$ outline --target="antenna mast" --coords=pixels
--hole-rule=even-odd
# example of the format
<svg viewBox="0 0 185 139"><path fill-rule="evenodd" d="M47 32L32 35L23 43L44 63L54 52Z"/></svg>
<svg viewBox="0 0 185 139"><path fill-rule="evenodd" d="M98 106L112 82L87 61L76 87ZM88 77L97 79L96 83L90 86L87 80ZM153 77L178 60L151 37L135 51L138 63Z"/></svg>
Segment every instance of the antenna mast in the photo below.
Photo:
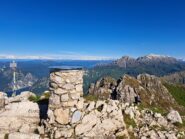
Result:
<svg viewBox="0 0 185 139"><path fill-rule="evenodd" d="M16 96L16 72L17 64L14 60L11 64L10 62L10 67L13 71L13 83L12 92L13 90L12 96Z"/></svg>

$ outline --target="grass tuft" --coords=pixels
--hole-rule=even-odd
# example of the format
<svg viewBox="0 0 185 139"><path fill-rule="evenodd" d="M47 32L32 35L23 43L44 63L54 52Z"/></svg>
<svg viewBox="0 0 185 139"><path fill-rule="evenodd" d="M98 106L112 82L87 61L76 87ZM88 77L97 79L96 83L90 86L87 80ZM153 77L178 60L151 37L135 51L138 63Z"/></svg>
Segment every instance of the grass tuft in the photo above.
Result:
<svg viewBox="0 0 185 139"><path fill-rule="evenodd" d="M124 116L124 120L126 124L128 127L131 126L134 128L137 127L137 126L134 120L130 118L130 116L126 114Z"/></svg>

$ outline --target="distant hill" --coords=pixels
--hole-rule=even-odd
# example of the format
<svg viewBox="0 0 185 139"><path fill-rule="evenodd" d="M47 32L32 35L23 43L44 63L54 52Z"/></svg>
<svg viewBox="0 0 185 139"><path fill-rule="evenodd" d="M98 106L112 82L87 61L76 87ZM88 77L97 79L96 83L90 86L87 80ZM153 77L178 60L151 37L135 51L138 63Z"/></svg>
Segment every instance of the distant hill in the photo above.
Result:
<svg viewBox="0 0 185 139"><path fill-rule="evenodd" d="M170 83L179 84L185 85L185 71L180 71L182 72L176 72L172 74L164 76L164 77L161 78L164 80L170 82Z"/></svg>

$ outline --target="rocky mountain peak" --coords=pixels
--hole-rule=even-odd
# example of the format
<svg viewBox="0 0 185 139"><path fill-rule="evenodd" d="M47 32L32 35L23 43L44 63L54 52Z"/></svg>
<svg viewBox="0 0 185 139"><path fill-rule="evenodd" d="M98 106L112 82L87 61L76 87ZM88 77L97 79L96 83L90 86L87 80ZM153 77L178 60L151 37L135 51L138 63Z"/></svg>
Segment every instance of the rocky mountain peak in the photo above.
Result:
<svg viewBox="0 0 185 139"><path fill-rule="evenodd" d="M163 84L159 78L153 75L145 74L141 74L137 76L137 78L127 75L122 76L119 80L116 81L116 80L112 78L109 83L107 82L110 80L106 80L106 84L109 84L108 86L106 85L100 86L100 82L104 82L104 79L100 79L97 83L91 86L89 90L89 93L94 95L101 99L110 99L110 98L119 100L122 102L131 104L135 102L135 97L140 96L143 104L148 107L160 107L166 109L164 110L169 110L172 108L177 106L177 104L166 87ZM111 86L113 80L115 84Z"/></svg>
<svg viewBox="0 0 185 139"><path fill-rule="evenodd" d="M137 61L142 62L148 62L146 61L154 62L158 62L169 63L173 63L178 61L176 58L162 55L150 54L145 56L139 57L138 56Z"/></svg>

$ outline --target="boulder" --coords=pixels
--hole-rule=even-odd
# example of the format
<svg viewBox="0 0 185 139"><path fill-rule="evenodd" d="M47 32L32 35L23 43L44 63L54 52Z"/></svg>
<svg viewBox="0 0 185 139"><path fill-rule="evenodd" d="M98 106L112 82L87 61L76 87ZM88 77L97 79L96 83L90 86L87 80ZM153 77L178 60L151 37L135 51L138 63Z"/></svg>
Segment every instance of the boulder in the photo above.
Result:
<svg viewBox="0 0 185 139"><path fill-rule="evenodd" d="M12 103L11 103L5 106L5 110L4 111L0 113L0 131L17 131L25 124L35 125L39 124L40 121L39 108L37 103L35 103L28 101L22 101L24 102Z"/></svg>
<svg viewBox="0 0 185 139"><path fill-rule="evenodd" d="M21 94L14 97L11 97L8 99L9 103L18 102L25 101L29 99L29 97L34 96L34 97L37 96L33 93L29 91L24 91L26 92L22 92Z"/></svg>
<svg viewBox="0 0 185 139"><path fill-rule="evenodd" d="M117 130L117 128L112 119L105 119L101 122L100 122L93 127L92 130L90 130L87 134L86 132L85 136L92 137L96 137L97 135L108 136L113 132L116 130Z"/></svg>
<svg viewBox="0 0 185 139"><path fill-rule="evenodd" d="M44 126L40 126L37 128L40 135L44 135L45 131Z"/></svg>
<svg viewBox="0 0 185 139"><path fill-rule="evenodd" d="M24 133L30 133L31 132L31 128L30 125L26 124L23 124L19 130L19 132Z"/></svg>
<svg viewBox="0 0 185 139"><path fill-rule="evenodd" d="M87 133L87 132L91 131L93 127L97 124L99 120L95 112L93 110L92 112L85 116L84 117L82 120L82 123L76 126L75 131L76 135L81 135L82 134L86 135Z"/></svg>
<svg viewBox="0 0 185 139"><path fill-rule="evenodd" d="M182 122L183 124L182 119L180 115L177 111L173 110L167 115L167 119L171 121L171 123L181 123L182 125Z"/></svg>
<svg viewBox="0 0 185 139"><path fill-rule="evenodd" d="M167 122L166 118L162 117L159 117L157 121L159 125L163 126L167 126L168 124L168 120Z"/></svg>

